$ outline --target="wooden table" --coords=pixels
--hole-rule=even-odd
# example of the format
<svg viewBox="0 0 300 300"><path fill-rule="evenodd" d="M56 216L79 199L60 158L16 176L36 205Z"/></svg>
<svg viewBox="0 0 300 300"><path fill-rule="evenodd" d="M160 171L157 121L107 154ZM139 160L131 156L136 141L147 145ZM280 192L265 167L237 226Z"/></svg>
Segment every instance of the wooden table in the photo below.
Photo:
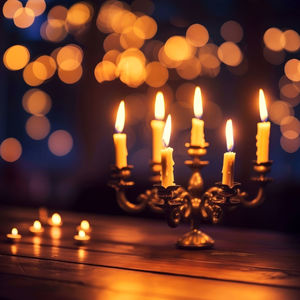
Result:
<svg viewBox="0 0 300 300"><path fill-rule="evenodd" d="M40 237L31 235L28 229L38 214L35 210L1 207L0 215L0 299L85 299L131 299L265 299L300 299L300 241L298 237L275 233L212 227L204 227L205 231L216 239L215 249L198 251L177 250L174 246L175 240L189 228L184 226L174 229L168 228L165 222L126 217L99 216L61 212L64 224L61 228L47 228ZM73 239L78 224L83 217L88 219L93 227L90 243L85 246L75 246ZM5 235L15 225L23 236L18 244L9 244L5 239Z"/></svg>

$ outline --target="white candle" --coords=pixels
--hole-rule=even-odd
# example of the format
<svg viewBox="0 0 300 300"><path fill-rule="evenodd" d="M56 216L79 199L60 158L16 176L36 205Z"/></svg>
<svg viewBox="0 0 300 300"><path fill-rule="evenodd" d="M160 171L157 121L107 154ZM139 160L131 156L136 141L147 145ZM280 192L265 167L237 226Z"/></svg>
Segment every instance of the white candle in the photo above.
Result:
<svg viewBox="0 0 300 300"><path fill-rule="evenodd" d="M168 147L170 139L171 129L171 117L169 114L168 116L164 130L163 135L163 140L165 147L165 148L161 150L161 167L162 165L161 174L161 185L166 188L170 186L176 185L174 183L174 177L173 168L174 164L173 157L173 148L169 147Z"/></svg>
<svg viewBox="0 0 300 300"><path fill-rule="evenodd" d="M30 232L34 233L35 234L39 234L44 232L44 229L40 221L39 220L35 220L32 226L29 227Z"/></svg>
<svg viewBox="0 0 300 300"><path fill-rule="evenodd" d="M262 122L258 122L257 125L257 134L256 139L257 153L256 151L257 158L257 162L258 164L266 162L270 161L269 160L269 145L270 127L271 123L267 121L268 115L266 103L264 93L262 89L260 89L259 92L259 103L260 117Z"/></svg>
<svg viewBox="0 0 300 300"><path fill-rule="evenodd" d="M191 146L196 146L203 147L205 146L204 127L204 121L201 119L203 114L203 110L202 97L200 86L195 88L194 101L194 113L195 117L192 119L191 140Z"/></svg>
<svg viewBox="0 0 300 300"><path fill-rule="evenodd" d="M234 182L234 171L235 157L236 153L232 152L233 147L234 143L233 136L233 128L232 121L233 120L229 119L226 124L226 136L227 148L228 152L224 153L223 167L222 170L222 184L232 187Z"/></svg>
<svg viewBox="0 0 300 300"><path fill-rule="evenodd" d="M121 101L119 105L115 126L115 128L118 133L113 134L113 138L115 147L115 161L116 167L120 169L127 166L127 158L128 152L127 154L126 138L126 134L122 132L124 128L125 120L125 105L124 101Z"/></svg>
<svg viewBox="0 0 300 300"><path fill-rule="evenodd" d="M11 233L7 234L6 237L8 240L8 241L12 242L16 242L20 241L21 237L22 237L21 234L20 235L17 229L18 228L12 228Z"/></svg>
<svg viewBox="0 0 300 300"><path fill-rule="evenodd" d="M161 161L161 151L163 147L162 137L165 124L163 120L165 116L165 111L164 98L162 92L158 92L156 95L155 108L155 120L151 120L152 136L152 158L153 162L160 163Z"/></svg>

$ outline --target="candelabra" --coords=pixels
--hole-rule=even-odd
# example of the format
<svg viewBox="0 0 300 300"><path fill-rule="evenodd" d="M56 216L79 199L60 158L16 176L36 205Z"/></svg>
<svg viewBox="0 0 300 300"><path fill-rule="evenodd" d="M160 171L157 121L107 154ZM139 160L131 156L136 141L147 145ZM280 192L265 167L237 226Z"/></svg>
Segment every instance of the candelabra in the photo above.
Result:
<svg viewBox="0 0 300 300"><path fill-rule="evenodd" d="M178 185L170 186L165 188L160 185L160 164L152 162L150 165L152 174L150 180L152 183L152 188L139 195L135 201L130 201L126 196L126 191L129 187L134 186L134 182L129 180L133 166L128 166L121 169L113 166L112 171L112 180L109 184L116 192L116 198L119 206L125 211L131 213L138 213L149 207L152 211L165 213L168 225L171 227L176 227L182 222L189 221L191 225L191 230L180 238L176 244L178 248L189 249L198 249L211 248L214 244L214 240L209 236L200 230L201 223L205 221L210 221L215 224L221 220L225 210L229 209L242 205L246 207L254 207L262 203L265 197L265 187L272 179L265 175L270 171L272 162L270 161L262 163L253 162L253 168L257 176L250 179L258 184L258 189L256 197L250 200L246 192L242 190L241 184L236 182L231 186L225 185L219 182L205 191L203 179L201 173L201 169L210 163L201 159L207 152L208 143L203 147L196 147L186 143L187 152L191 158L184 163L192 170L192 174L189 180L187 189Z"/></svg>

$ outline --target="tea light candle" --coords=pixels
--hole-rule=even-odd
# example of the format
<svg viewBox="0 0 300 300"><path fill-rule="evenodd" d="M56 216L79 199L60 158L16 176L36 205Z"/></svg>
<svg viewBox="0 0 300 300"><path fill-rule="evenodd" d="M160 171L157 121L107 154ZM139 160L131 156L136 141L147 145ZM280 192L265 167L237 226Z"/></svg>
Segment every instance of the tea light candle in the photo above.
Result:
<svg viewBox="0 0 300 300"><path fill-rule="evenodd" d="M234 146L233 133L233 128L232 121L233 120L229 119L226 124L226 136L227 148L228 152L224 153L223 167L222 172L222 184L227 185L232 188L234 181L234 171L235 157L236 153L232 152L233 146Z"/></svg>
<svg viewBox="0 0 300 300"><path fill-rule="evenodd" d="M161 151L163 147L162 137L165 124L163 120L165 116L165 110L164 97L162 92L158 92L156 95L155 106L155 120L151 120L152 136L152 158L153 162L160 163L161 161Z"/></svg>
<svg viewBox="0 0 300 300"><path fill-rule="evenodd" d="M30 232L31 232L35 234L39 234L43 232L44 232L44 228L42 226L40 221L39 220L35 220L32 226L29 227Z"/></svg>
<svg viewBox="0 0 300 300"><path fill-rule="evenodd" d="M268 117L268 113L265 98L264 93L262 89L260 89L259 92L259 103L260 117L262 122L257 123L257 134L256 139L257 153L256 151L257 159L257 163L259 164L261 163L268 162L269 158L269 146L270 126L270 122L267 121Z"/></svg>
<svg viewBox="0 0 300 300"><path fill-rule="evenodd" d="M200 86L195 88L194 101L194 113L195 117L192 119L191 140L191 146L194 146L205 147L204 126L204 121L201 119L203 114L203 110L202 97Z"/></svg>
<svg viewBox="0 0 300 300"><path fill-rule="evenodd" d="M168 116L164 130L163 135L163 140L165 148L161 150L161 167L162 165L161 174L161 185L166 188L169 186L175 185L174 182L174 178L173 167L174 163L173 158L173 148L169 147L168 147L170 139L171 131L171 117L169 114Z"/></svg>
<svg viewBox="0 0 300 300"><path fill-rule="evenodd" d="M117 133L113 134L113 138L115 147L115 164L117 168L121 169L127 166L127 158L128 152L127 154L126 138L126 134L122 133L124 128L125 120L125 105L124 101L121 101L119 105L115 126Z"/></svg>
<svg viewBox="0 0 300 300"><path fill-rule="evenodd" d="M20 241L21 237L22 237L20 233L19 235L17 228L12 228L11 233L7 234L6 236L8 240L8 241L12 242L16 242Z"/></svg>
<svg viewBox="0 0 300 300"><path fill-rule="evenodd" d="M91 232L91 227L88 221L86 220L82 220L79 226L77 226L77 229L78 231L81 230L85 231L87 233Z"/></svg>
<svg viewBox="0 0 300 300"><path fill-rule="evenodd" d="M58 213L54 213L51 218L51 219L48 220L48 224L52 226L60 226L62 225L62 221L61 217Z"/></svg>
<svg viewBox="0 0 300 300"><path fill-rule="evenodd" d="M86 234L84 230L79 230L77 235L74 236L74 239L77 244L85 244L90 240L90 236Z"/></svg>

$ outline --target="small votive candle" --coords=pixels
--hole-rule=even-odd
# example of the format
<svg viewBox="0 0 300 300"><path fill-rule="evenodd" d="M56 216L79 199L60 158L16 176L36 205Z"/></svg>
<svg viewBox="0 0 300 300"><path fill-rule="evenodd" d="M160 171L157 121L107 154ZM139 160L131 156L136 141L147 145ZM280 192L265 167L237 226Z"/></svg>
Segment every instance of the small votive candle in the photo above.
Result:
<svg viewBox="0 0 300 300"><path fill-rule="evenodd" d="M12 242L16 242L20 241L21 237L22 237L20 233L19 235L17 228L12 228L11 233L7 234L6 236L8 240L8 241Z"/></svg>
<svg viewBox="0 0 300 300"><path fill-rule="evenodd" d="M39 234L44 232L44 228L42 226L41 222L39 220L35 220L32 226L29 227L29 231L35 234Z"/></svg>
<svg viewBox="0 0 300 300"><path fill-rule="evenodd" d="M87 233L83 230L79 230L77 235L74 236L74 239L76 243L81 245L85 244L90 240L90 236L86 234Z"/></svg>
<svg viewBox="0 0 300 300"><path fill-rule="evenodd" d="M78 231L81 230L85 231L87 233L91 232L91 227L88 221L86 220L82 220L79 226L77 226L77 229Z"/></svg>
<svg viewBox="0 0 300 300"><path fill-rule="evenodd" d="M51 219L48 220L48 224L52 226L60 226L62 225L62 221L61 217L58 213L54 213L51 218Z"/></svg>

